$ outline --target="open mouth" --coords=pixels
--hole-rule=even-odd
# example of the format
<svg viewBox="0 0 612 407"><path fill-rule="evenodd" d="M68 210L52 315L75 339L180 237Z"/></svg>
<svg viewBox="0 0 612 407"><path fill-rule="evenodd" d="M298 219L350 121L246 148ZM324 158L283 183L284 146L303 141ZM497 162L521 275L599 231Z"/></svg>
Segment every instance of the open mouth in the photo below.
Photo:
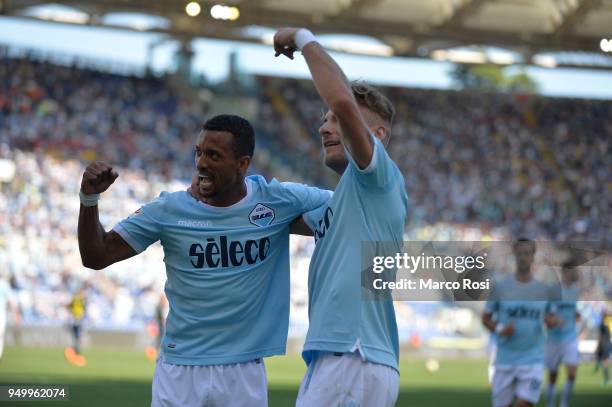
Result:
<svg viewBox="0 0 612 407"><path fill-rule="evenodd" d="M339 141L334 141L331 140L324 142L324 144L323 144L325 148L336 146L341 144L340 143Z"/></svg>
<svg viewBox="0 0 612 407"><path fill-rule="evenodd" d="M199 183L199 187L203 189L207 189L211 188L213 184L213 180L211 176L207 174L205 175L200 174L198 175Z"/></svg>

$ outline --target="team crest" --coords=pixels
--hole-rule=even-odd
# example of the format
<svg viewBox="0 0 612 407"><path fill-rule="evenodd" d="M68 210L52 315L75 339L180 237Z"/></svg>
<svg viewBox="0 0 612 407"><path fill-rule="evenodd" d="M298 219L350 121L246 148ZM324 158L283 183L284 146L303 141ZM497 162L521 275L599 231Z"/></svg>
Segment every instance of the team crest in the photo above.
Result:
<svg viewBox="0 0 612 407"><path fill-rule="evenodd" d="M275 215L274 210L262 204L257 204L254 208L249 215L249 221L253 224L259 227L262 227L270 225L274 219Z"/></svg>

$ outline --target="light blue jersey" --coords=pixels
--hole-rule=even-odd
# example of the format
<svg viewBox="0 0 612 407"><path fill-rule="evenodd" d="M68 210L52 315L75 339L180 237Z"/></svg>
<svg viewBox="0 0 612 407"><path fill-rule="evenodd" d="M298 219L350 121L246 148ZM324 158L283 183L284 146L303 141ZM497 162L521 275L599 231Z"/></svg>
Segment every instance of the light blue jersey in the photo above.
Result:
<svg viewBox="0 0 612 407"><path fill-rule="evenodd" d="M495 365L526 365L544 363L545 351L546 331L544 323L545 314L552 311L549 285L534 279L527 283L518 282L514 276L509 276L497 282L485 306L485 312L496 314L496 322L506 325L512 322L514 326L514 334L510 336L496 335L497 349ZM517 300L518 297L525 300Z"/></svg>
<svg viewBox="0 0 612 407"><path fill-rule="evenodd" d="M303 353L304 360L308 363L315 357L317 352L348 352L358 350L367 361L386 365L398 369L399 346L394 308L391 300L367 300L362 290L362 255L364 250L371 251L369 260L375 255L393 255L402 249L403 233L407 210L407 200L404 179L397 166L390 158L379 140L375 139L373 156L370 165L362 171L349 155L350 162L340 180L328 206L308 213L304 217L308 225L314 230L316 245L310 265L309 276L309 327ZM376 253L377 241L391 242L393 253Z"/></svg>
<svg viewBox="0 0 612 407"><path fill-rule="evenodd" d="M576 322L577 304L580 294L580 289L576 284L569 286L562 285L562 301L554 301L556 314L564 323L560 326L548 329L548 341L560 343L576 340L578 335Z"/></svg>
<svg viewBox="0 0 612 407"><path fill-rule="evenodd" d="M330 192L291 183L268 182L261 176L246 177L247 194L240 202L228 207L214 207L196 200L187 192L161 193L158 198L115 226L114 230L139 254L158 239L164 249L167 279L165 290L169 303L166 331L162 344L164 359L169 363L183 365L205 365L238 363L285 353L289 312L289 224L304 212L324 205L331 196Z"/></svg>

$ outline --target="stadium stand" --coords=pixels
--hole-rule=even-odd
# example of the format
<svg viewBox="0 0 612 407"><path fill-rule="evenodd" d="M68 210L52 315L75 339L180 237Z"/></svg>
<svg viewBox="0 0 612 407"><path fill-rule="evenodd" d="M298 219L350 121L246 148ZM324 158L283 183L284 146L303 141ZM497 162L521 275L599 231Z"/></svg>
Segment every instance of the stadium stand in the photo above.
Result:
<svg viewBox="0 0 612 407"><path fill-rule="evenodd" d="M612 115L612 103L604 101L550 98L512 94L391 88L382 88L398 108L389 151L405 175L411 200L413 225L444 223L475 225L486 230L491 227L508 226L510 235L523 234L562 241L574 239L612 240L609 209L612 204L612 169L610 165L612 125L606 118ZM324 108L310 81L261 77L259 83L293 110L289 115L279 110L278 115L295 118L296 133L316 134ZM313 159L310 165L317 166L318 162Z"/></svg>
<svg viewBox="0 0 612 407"><path fill-rule="evenodd" d="M13 163L17 170L10 182L0 182L0 270L6 270L26 324L59 324L68 319L66 307L72 290L85 284L88 291L88 324L115 327L141 325L152 319L157 297L165 278L160 245L133 259L115 265L100 273L81 266L75 235L79 203L77 195L85 163L98 158L119 165L120 180L104 195L101 205L102 223L108 228L162 191L184 188L193 172L192 141L207 113L206 107L182 101L161 78L124 76L29 59L3 57L0 66L0 159ZM500 240L521 232L536 238L562 240L579 239L611 242L610 210L612 206L611 101L556 99L533 96L394 88L384 88L398 109L390 151L405 175L411 203L411 219L406 231L407 238L465 238L477 240L486 235ZM257 113L258 149L253 171L272 177L281 168L291 167L279 177L331 187L332 175L322 167L317 127L324 109L309 82L258 76ZM417 330L422 337L481 329L471 317L451 318L443 305L403 304L397 309L401 336L405 341ZM314 244L308 239L292 241L292 333L306 332L307 266ZM609 289L610 283L593 275L593 282Z"/></svg>

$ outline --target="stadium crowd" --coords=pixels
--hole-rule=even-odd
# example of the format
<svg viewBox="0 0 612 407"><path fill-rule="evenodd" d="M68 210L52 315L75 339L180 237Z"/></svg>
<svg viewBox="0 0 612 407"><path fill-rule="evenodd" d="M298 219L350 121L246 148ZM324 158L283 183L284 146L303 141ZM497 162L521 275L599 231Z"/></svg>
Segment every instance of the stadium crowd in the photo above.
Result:
<svg viewBox="0 0 612 407"><path fill-rule="evenodd" d="M100 202L102 223L108 228L162 191L184 189L193 171L193 140L207 112L205 105L183 102L162 79L129 77L27 59L3 58L0 67L0 159L13 164L16 171L12 178L0 182L0 265L18 301L24 323L56 323L68 320L67 303L76 287L87 286L88 322L95 325L126 326L144 323L152 318L165 277L161 247L157 244L138 257L112 266L100 273L81 266L76 237L80 179L86 163L98 159L117 164L120 177ZM612 121L612 102L565 100L495 94L389 88L385 90L398 109L390 150L406 178L411 207L407 236L420 239L441 236L479 240L486 234L501 239L521 232L542 239L577 239L611 241L610 215L612 203ZM260 76L257 126L265 147L258 148L253 170L268 176L276 174L270 160L276 156L303 181L324 184L331 178L322 165L317 129L323 108L309 82ZM292 241L292 330L305 333L307 305L306 269L314 244L309 238ZM461 329L451 324L437 324L420 306L406 304L398 308L400 332Z"/></svg>
<svg viewBox="0 0 612 407"><path fill-rule="evenodd" d="M509 230L509 235L525 234L534 238L560 240L596 240L612 242L611 214L612 200L612 121L612 103L607 101L559 99L511 94L395 88L382 88L396 106L397 112L390 145L390 152L405 176L411 202L411 226L435 225L439 223L476 226L483 231L502 226ZM278 94L293 111L288 116L294 118L316 142L324 107L310 82L290 79L262 77L258 80L269 94ZM316 168L320 159L314 153L309 158Z"/></svg>

